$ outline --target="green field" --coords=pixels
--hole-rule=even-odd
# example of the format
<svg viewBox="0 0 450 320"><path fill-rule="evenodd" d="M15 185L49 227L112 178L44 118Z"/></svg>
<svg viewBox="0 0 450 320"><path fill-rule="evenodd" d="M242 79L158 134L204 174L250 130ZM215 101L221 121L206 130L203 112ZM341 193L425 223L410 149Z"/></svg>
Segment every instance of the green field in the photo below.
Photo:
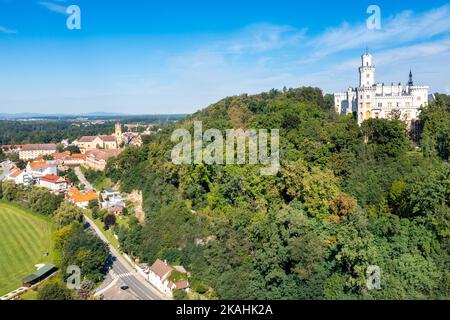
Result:
<svg viewBox="0 0 450 320"><path fill-rule="evenodd" d="M53 259L52 241L53 225L50 219L44 217L11 203L0 201L0 296L20 287L22 278L32 272L36 270L35 265L42 263L51 263ZM45 251L49 253L49 256L44 256Z"/></svg>

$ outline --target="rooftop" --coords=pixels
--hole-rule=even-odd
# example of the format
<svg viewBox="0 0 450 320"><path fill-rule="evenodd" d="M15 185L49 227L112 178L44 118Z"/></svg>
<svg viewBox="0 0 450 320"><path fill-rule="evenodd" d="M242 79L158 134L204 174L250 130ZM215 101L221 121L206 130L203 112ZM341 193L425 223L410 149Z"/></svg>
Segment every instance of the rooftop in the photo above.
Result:
<svg viewBox="0 0 450 320"><path fill-rule="evenodd" d="M56 144L27 144L22 147L22 151L32 151L43 150L47 151L52 150L56 150Z"/></svg>

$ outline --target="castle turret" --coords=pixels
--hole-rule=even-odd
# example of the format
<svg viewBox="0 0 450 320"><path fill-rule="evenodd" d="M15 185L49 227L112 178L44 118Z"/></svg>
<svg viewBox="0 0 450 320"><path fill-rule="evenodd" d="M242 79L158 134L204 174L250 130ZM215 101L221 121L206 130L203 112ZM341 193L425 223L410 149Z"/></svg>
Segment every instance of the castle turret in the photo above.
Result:
<svg viewBox="0 0 450 320"><path fill-rule="evenodd" d="M413 82L413 77L411 69L410 68L409 77L408 86L411 87L414 85Z"/></svg>
<svg viewBox="0 0 450 320"><path fill-rule="evenodd" d="M365 52L361 57L362 61L362 65L359 69L360 77L360 81L359 86L362 87L368 87L372 86L375 82L375 68L372 63L372 55L368 52L367 48Z"/></svg>

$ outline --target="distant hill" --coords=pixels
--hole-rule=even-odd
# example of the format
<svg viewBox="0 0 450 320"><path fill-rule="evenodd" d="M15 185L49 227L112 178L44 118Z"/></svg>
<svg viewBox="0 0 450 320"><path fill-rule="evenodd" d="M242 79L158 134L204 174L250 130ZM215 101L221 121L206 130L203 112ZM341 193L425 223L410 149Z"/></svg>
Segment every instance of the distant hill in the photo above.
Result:
<svg viewBox="0 0 450 320"><path fill-rule="evenodd" d="M124 116L127 114L119 113L96 112L91 113L79 114L66 114L56 113L52 114L34 113L0 113L0 119L18 119L39 118L56 118L54 117L62 118L85 117L103 117L120 116Z"/></svg>

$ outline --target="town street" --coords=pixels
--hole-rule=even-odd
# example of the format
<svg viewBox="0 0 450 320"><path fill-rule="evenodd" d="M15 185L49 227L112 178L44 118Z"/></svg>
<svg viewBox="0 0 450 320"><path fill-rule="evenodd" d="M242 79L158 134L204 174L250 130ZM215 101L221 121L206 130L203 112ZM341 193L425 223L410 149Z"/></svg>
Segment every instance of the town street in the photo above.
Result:
<svg viewBox="0 0 450 320"><path fill-rule="evenodd" d="M85 220L90 226L101 240L108 244L111 256L113 257L112 269L117 276L121 278L124 283L140 298L143 300L161 300L168 299L141 276L141 275L137 273L123 257L108 241L104 236L101 231L90 218L85 215Z"/></svg>
<svg viewBox="0 0 450 320"><path fill-rule="evenodd" d="M140 275L109 242L100 230L90 218L84 215L85 220L101 240L108 244L109 250L112 257L113 258L112 269L117 276L142 300L163 300L168 298L161 293ZM84 176L79 167L75 167L75 172L79 180L89 189L94 189Z"/></svg>
<svg viewBox="0 0 450 320"><path fill-rule="evenodd" d="M87 180L84 175L81 171L80 166L79 168L78 166L74 168L74 171L80 182L85 185L86 189L91 190L95 189L94 188Z"/></svg>

